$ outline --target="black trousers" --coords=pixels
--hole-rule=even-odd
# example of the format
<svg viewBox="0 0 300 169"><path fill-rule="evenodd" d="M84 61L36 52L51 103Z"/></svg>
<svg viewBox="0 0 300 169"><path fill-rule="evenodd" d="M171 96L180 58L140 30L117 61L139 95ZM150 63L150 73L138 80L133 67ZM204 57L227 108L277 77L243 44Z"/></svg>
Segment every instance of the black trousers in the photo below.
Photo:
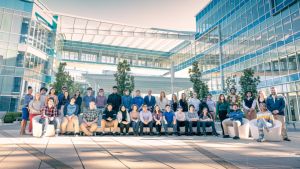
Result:
<svg viewBox="0 0 300 169"><path fill-rule="evenodd" d="M220 110L218 115L219 115L220 122L221 122L222 133L224 136L224 131L222 123L227 117L227 110Z"/></svg>
<svg viewBox="0 0 300 169"><path fill-rule="evenodd" d="M121 122L120 124L119 122L120 132L123 133L125 127L126 130L126 133L130 132L129 131L130 123L126 124L124 124Z"/></svg>
<svg viewBox="0 0 300 169"><path fill-rule="evenodd" d="M186 121L178 121L177 119L177 132L180 133L180 127L185 127L185 133L188 133L188 129L189 123Z"/></svg>
<svg viewBox="0 0 300 169"><path fill-rule="evenodd" d="M156 132L161 133L162 124L158 125L157 125L155 121L153 124L154 128L155 126Z"/></svg>
<svg viewBox="0 0 300 169"><path fill-rule="evenodd" d="M150 133L154 132L153 131L153 122L151 121L147 124L142 123L144 122L140 122L140 134L143 134L144 133L143 130L144 127L149 127L150 129Z"/></svg>

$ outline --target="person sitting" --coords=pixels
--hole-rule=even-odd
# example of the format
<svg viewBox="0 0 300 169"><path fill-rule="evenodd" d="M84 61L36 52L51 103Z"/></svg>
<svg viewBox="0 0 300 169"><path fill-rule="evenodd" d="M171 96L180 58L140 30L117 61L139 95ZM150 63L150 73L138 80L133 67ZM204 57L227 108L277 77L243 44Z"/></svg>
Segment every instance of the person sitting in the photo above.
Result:
<svg viewBox="0 0 300 169"><path fill-rule="evenodd" d="M64 111L63 109L64 114L63 123L62 121L61 128L61 134L65 134L67 129L74 128L74 135L77 136L78 136L79 132L79 128L78 113L79 109L78 105L75 104L76 98L74 97L72 97L69 104L68 102L64 107Z"/></svg>
<svg viewBox="0 0 300 169"><path fill-rule="evenodd" d="M41 109L41 118L38 122L42 124L42 133L41 137L44 137L47 130L48 125L50 124L54 124L55 130L55 136L59 136L58 135L60 131L60 126L59 113L55 105L54 100L53 98L49 98L46 106Z"/></svg>
<svg viewBox="0 0 300 169"><path fill-rule="evenodd" d="M144 135L143 128L148 126L150 129L150 134L152 137L153 133L153 119L152 115L150 111L148 111L148 107L145 103L142 107L142 111L140 113L140 134L142 137L143 133Z"/></svg>
<svg viewBox="0 0 300 169"><path fill-rule="evenodd" d="M269 129L273 127L274 119L274 118L273 114L269 111L268 112L267 107L265 103L261 103L259 106L261 111L258 113L256 118L257 120L257 124L259 132L259 139L258 137L257 142L264 142L265 140L264 135L264 131L263 131L265 128L268 133Z"/></svg>
<svg viewBox="0 0 300 169"><path fill-rule="evenodd" d="M96 134L95 131L96 131L98 126L97 124L99 113L99 111L96 106L95 101L91 100L89 103L89 107L86 109L84 109L83 116L83 121L80 126L80 127L84 134L88 136L92 136L94 132L94 136Z"/></svg>
<svg viewBox="0 0 300 169"><path fill-rule="evenodd" d="M153 117L154 125L156 129L156 134L160 136L161 136L162 118L163 120L162 115L162 113L159 106L157 104L154 108Z"/></svg>
<svg viewBox="0 0 300 169"><path fill-rule="evenodd" d="M180 133L180 127L183 127L184 125L185 129L185 135L188 135L188 124L186 120L186 114L187 113L183 112L183 108L180 106L179 105L177 112L175 112L177 130L177 134L178 136L182 135Z"/></svg>
<svg viewBox="0 0 300 169"><path fill-rule="evenodd" d="M207 132L206 134L206 127L212 127L212 134L216 136L218 136L218 135L215 128L215 124L213 118L213 116L209 113L207 108L205 108L207 107L203 108L202 112L199 117L199 120L202 127L203 133L206 137Z"/></svg>
<svg viewBox="0 0 300 169"><path fill-rule="evenodd" d="M113 127L113 131L112 132L115 137L118 125L117 114L113 109L112 103L111 105L110 102L107 106L106 110L103 113L102 119L101 122L101 135L105 135L105 127Z"/></svg>
<svg viewBox="0 0 300 169"><path fill-rule="evenodd" d="M130 113L131 124L133 129L134 136L138 136L139 125L140 121L140 115L138 109L138 105L134 104L132 106L132 111Z"/></svg>
<svg viewBox="0 0 300 169"><path fill-rule="evenodd" d="M238 127L242 125L243 125L243 117L244 115L242 111L238 109L238 105L237 103L233 103L232 108L233 109L228 115L229 118L225 119L222 123L224 130L224 134L223 138L229 138L228 129L229 126L233 126L235 135L233 138L234 139L241 139L239 138L239 134Z"/></svg>
<svg viewBox="0 0 300 169"><path fill-rule="evenodd" d="M189 134L187 135L193 135L193 126L197 126L197 135L201 136L199 135L201 135L200 128L200 126L199 117L196 110L195 109L194 105L190 104L192 105L189 105L189 110L186 115L187 120L189 125Z"/></svg>
<svg viewBox="0 0 300 169"><path fill-rule="evenodd" d="M166 137L168 134L168 128L171 127L173 128L173 134L174 136L177 132L176 131L176 119L175 115L173 111L172 112L170 106L168 103L165 107L165 112L163 114L163 124L165 132Z"/></svg>
<svg viewBox="0 0 300 169"><path fill-rule="evenodd" d="M128 135L130 124L130 116L125 106L126 105L121 105L120 108L120 110L117 115L118 123L119 123L120 131L121 135ZM124 132L124 128L126 129L125 134Z"/></svg>

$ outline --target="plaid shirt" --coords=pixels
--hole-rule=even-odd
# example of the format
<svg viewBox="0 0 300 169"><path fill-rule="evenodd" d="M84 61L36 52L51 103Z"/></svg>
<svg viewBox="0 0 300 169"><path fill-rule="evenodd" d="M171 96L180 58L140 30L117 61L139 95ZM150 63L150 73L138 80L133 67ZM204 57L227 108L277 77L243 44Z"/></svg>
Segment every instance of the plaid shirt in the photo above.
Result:
<svg viewBox="0 0 300 169"><path fill-rule="evenodd" d="M98 119L98 113L99 113L97 109L86 109L88 110L83 113L83 117L87 122L91 122L95 120L97 117Z"/></svg>
<svg viewBox="0 0 300 169"><path fill-rule="evenodd" d="M47 106L46 106L41 109L42 117L43 118L45 118L45 116L52 117L58 117L60 114L55 106L54 106L50 108Z"/></svg>

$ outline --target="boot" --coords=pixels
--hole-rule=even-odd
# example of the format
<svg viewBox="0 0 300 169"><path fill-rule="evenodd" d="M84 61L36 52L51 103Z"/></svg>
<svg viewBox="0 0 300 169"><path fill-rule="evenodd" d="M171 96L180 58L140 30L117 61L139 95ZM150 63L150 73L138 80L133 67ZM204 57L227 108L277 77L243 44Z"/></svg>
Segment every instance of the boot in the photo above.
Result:
<svg viewBox="0 0 300 169"><path fill-rule="evenodd" d="M23 135L25 135L25 133L27 122L26 120L22 120L21 123L20 133L21 137Z"/></svg>

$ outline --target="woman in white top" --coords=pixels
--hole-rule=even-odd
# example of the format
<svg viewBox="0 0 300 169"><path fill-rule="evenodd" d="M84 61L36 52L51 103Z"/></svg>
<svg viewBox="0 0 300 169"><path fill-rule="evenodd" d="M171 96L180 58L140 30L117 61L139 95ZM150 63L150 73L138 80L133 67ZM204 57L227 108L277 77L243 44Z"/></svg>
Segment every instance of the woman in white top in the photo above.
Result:
<svg viewBox="0 0 300 169"><path fill-rule="evenodd" d="M166 105L170 103L169 102L168 99L167 99L164 91L161 91L160 96L160 97L157 102L157 104L160 108L162 111L163 112L164 112Z"/></svg>

